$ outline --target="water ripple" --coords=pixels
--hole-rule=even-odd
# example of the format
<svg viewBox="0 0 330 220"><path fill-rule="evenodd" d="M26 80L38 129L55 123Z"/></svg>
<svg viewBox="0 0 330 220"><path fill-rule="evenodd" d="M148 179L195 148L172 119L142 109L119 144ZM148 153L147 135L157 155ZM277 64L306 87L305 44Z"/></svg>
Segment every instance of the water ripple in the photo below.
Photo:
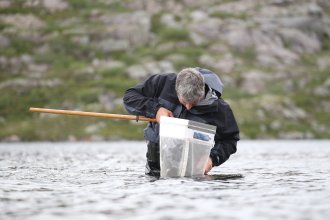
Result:
<svg viewBox="0 0 330 220"><path fill-rule="evenodd" d="M207 177L160 179L144 175L145 151L145 142L85 143L34 143L0 144L0 219L132 219L136 220L143 219L269 219L328 219L330 212L328 206L330 202L330 153L329 142L323 141L318 142L266 141L242 141L239 146L238 153L232 156L230 160L222 166L213 169Z"/></svg>

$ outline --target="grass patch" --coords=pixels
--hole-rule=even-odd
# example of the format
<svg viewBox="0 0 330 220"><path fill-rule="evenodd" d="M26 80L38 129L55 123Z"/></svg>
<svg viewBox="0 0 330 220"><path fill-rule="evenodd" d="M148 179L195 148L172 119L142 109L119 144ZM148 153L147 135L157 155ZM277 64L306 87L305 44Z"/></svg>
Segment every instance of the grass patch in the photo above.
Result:
<svg viewBox="0 0 330 220"><path fill-rule="evenodd" d="M156 13L158 14L154 14L151 18L151 32L158 34L160 32L162 28L164 28L160 21L161 17L164 14L162 13Z"/></svg>
<svg viewBox="0 0 330 220"><path fill-rule="evenodd" d="M116 93L117 96L121 97L128 88L133 86L138 83L138 81L130 78L124 73L124 69L120 68L114 68L116 69L104 70L101 73L104 79L91 82L90 86L97 87L95 86L101 87L105 90L110 90Z"/></svg>
<svg viewBox="0 0 330 220"><path fill-rule="evenodd" d="M68 0L68 2L73 9L76 10L86 9L90 9L98 7L103 8L101 7L105 7L105 5L101 3L97 0L92 1L88 0Z"/></svg>
<svg viewBox="0 0 330 220"><path fill-rule="evenodd" d="M210 17L213 17L223 19L231 19L231 18L244 20L248 18L249 16L245 13L235 14L226 12L216 11L218 12L214 12L210 14Z"/></svg>
<svg viewBox="0 0 330 220"><path fill-rule="evenodd" d="M159 37L164 41L190 41L189 33L187 30L174 28L161 28L163 29L159 30Z"/></svg>
<svg viewBox="0 0 330 220"><path fill-rule="evenodd" d="M134 123L133 121L121 120L112 120L108 122L107 121L107 126L99 133L103 136L109 139L116 139L135 140L142 140L143 138L143 131L147 124L148 123Z"/></svg>
<svg viewBox="0 0 330 220"><path fill-rule="evenodd" d="M246 135L246 136L250 138L255 139L259 137L261 132L260 133L259 127L257 123L245 122L246 123L239 124L240 131Z"/></svg>
<svg viewBox="0 0 330 220"><path fill-rule="evenodd" d="M36 44L30 41L27 41L20 38L19 37L10 35L11 36L7 36L10 38L10 46L8 47L2 48L0 51L0 55L9 56L9 57L13 56L17 56L23 54L31 54Z"/></svg>
<svg viewBox="0 0 330 220"><path fill-rule="evenodd" d="M6 14L10 15L15 14L36 14L38 10L37 9L37 8L28 7L24 6L25 1L23 0L14 0L9 2L11 3L9 7L0 8L0 14Z"/></svg>
<svg viewBox="0 0 330 220"><path fill-rule="evenodd" d="M236 87L231 87L227 86L229 87L225 87L224 92L224 96L223 94L224 99L231 99L235 100L244 99L253 98L254 96Z"/></svg>

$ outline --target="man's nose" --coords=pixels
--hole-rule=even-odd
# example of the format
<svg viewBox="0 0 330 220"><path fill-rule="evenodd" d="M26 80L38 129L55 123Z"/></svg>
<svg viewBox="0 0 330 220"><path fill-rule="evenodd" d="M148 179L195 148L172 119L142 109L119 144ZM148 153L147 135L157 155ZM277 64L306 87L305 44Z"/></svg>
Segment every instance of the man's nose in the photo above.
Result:
<svg viewBox="0 0 330 220"><path fill-rule="evenodd" d="M185 106L187 110L189 110L194 106L191 104L186 104Z"/></svg>

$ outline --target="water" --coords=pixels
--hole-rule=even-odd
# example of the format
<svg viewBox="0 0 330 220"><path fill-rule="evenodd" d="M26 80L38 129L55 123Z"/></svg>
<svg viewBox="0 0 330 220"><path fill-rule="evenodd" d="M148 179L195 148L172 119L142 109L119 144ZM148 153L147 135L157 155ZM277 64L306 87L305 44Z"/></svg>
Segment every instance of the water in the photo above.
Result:
<svg viewBox="0 0 330 220"><path fill-rule="evenodd" d="M81 220L88 219L187 219L298 219L330 219L330 141L239 141L239 151L222 166L213 169L208 177L200 178L155 179L144 175L145 151L145 142L81 143L0 143L0 219L77 219Z"/></svg>

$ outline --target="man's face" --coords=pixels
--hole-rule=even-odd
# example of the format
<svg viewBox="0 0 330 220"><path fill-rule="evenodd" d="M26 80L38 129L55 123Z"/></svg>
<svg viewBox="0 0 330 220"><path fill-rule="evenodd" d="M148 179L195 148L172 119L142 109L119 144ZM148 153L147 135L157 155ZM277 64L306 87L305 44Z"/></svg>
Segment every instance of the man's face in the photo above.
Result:
<svg viewBox="0 0 330 220"><path fill-rule="evenodd" d="M197 104L197 102L190 102L184 101L186 100L181 97L179 97L179 102L188 110L189 110Z"/></svg>

